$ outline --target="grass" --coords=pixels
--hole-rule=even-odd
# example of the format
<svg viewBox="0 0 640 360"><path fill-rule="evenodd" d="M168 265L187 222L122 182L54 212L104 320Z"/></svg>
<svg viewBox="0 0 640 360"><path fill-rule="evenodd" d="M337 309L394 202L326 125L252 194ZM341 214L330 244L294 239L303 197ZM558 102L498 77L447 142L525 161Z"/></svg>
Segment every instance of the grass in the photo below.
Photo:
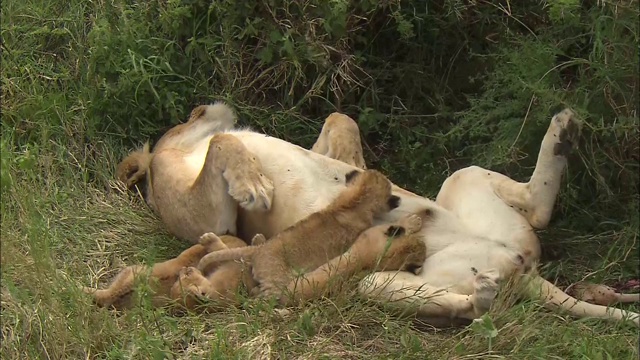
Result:
<svg viewBox="0 0 640 360"><path fill-rule="evenodd" d="M108 5L103 2L61 1L2 1L2 65L1 216L1 354L4 359L90 359L284 358L306 359L339 358L441 358L454 359L490 357L552 359L632 359L638 357L638 330L627 325L613 324L588 319L578 320L544 310L535 302L517 302L506 292L491 313L488 328L459 327L437 330L418 321L398 316L387 308L365 301L350 291L334 299L315 302L281 317L268 304L245 298L242 305L216 314L174 316L161 309L152 309L142 296L139 307L122 314L95 308L79 288L83 285L104 285L125 264L158 261L175 255L187 245L169 235L140 199L123 191L113 178L114 166L132 144L143 140L129 135L152 133L153 124L139 117L114 119L116 111L96 108L101 96L87 60L89 35L93 22ZM609 282L637 276L637 205L624 213L590 212L571 202L572 197L561 197L552 229L541 233L548 264L543 273L565 285L591 274L593 281ZM253 125L308 144L319 123L292 111L273 113L238 102L242 114ZM136 99L122 105L122 114L136 104ZM613 193L606 203L614 204L621 195ZM574 185L569 181L562 192L572 192ZM493 325L497 331L496 337L486 338ZM132 129L121 125L130 119ZM204 89L207 83L197 83L198 89ZM115 48L108 50L115 53L127 50ZM294 118L299 122L281 123ZM438 189L424 189L431 194Z"/></svg>

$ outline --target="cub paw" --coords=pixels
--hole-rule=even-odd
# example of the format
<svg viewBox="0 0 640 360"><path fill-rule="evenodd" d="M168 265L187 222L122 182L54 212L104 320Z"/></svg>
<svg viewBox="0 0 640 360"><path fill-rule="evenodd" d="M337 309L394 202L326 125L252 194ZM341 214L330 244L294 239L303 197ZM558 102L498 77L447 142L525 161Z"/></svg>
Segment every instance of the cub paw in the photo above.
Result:
<svg viewBox="0 0 640 360"><path fill-rule="evenodd" d="M217 235L213 233L209 232L202 235L199 240L200 245L204 246L208 252L212 252L220 250L226 249L227 247Z"/></svg>
<svg viewBox="0 0 640 360"><path fill-rule="evenodd" d="M552 125L558 128L553 134L557 136L558 142L554 147L554 155L567 156L570 152L578 143L580 132L580 123L572 109L566 108L552 117Z"/></svg>
<svg viewBox="0 0 640 360"><path fill-rule="evenodd" d="M253 210L266 211L270 210L273 196L274 188L272 181L263 174L256 170L252 170L249 174L240 178L241 180L231 183L229 187L229 194L238 202L240 206L247 210Z"/></svg>
<svg viewBox="0 0 640 360"><path fill-rule="evenodd" d="M262 234L257 234L252 238L251 243L251 245L254 246L258 246L263 245L266 241L266 237Z"/></svg>
<svg viewBox="0 0 640 360"><path fill-rule="evenodd" d="M499 274L498 269L490 269L477 274L474 281L474 286L473 303L475 312L479 316L489 311L498 291L499 285L498 286Z"/></svg>
<svg viewBox="0 0 640 360"><path fill-rule="evenodd" d="M81 289L82 292L89 295L94 295L94 293L96 293L98 289L82 286Z"/></svg>
<svg viewBox="0 0 640 360"><path fill-rule="evenodd" d="M199 271L199 270L194 267L184 267L180 270L179 275L180 280L185 280L189 278L195 274L200 272Z"/></svg>
<svg viewBox="0 0 640 360"><path fill-rule="evenodd" d="M406 230L407 234L412 234L418 232L422 227L422 220L418 215L412 214L414 215L410 215L402 222L404 222L404 226Z"/></svg>

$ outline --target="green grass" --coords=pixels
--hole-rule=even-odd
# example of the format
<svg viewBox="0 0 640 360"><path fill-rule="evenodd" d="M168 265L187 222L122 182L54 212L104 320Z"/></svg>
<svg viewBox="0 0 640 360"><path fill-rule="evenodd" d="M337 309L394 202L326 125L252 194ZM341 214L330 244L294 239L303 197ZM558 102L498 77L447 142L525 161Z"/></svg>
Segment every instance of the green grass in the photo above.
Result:
<svg viewBox="0 0 640 360"><path fill-rule="evenodd" d="M291 314L279 316L266 304L249 298L240 306L216 314L176 316L149 306L142 297L139 307L120 314L94 307L79 287L89 285L104 285L126 264L162 260L174 256L188 245L172 237L139 198L125 192L113 177L115 165L132 145L140 143L164 125L177 122L195 104L217 94L230 99L250 125L308 146L320 125L318 117L304 115L295 108L264 108L238 95L248 91L244 83L239 91L232 88L233 73L215 74L217 89L209 89L209 78L199 76L199 70L175 80L160 61L141 72L121 71L124 82L103 84L92 61L113 55L112 61L127 57L127 46L148 46L143 43L107 42L125 47L95 48L104 32L92 32L96 20L103 21L120 2L2 1L2 79L1 202L1 345L3 359L34 359L279 358L294 359L343 358L459 358L500 357L523 359L634 359L638 357L638 329L629 326L586 319L578 320L547 311L535 302L514 303L507 293L489 315L498 333L490 342L480 330L463 327L438 330L347 293L293 310ZM577 185L593 174L571 170L580 165L598 170L597 143L592 141L572 159L551 229L540 233L548 266L543 269L544 275L565 285L589 275L589 280L607 282L637 277L638 188L623 190L633 180L617 179L619 187L607 188L608 178L599 183L595 198ZM390 145L373 143L377 163L404 185L404 169L381 157ZM440 181L445 168L438 168L438 176L431 174L432 165L411 161L411 172ZM395 154L407 157L418 151L414 132ZM622 141L637 144L637 132L615 135ZM413 187L426 194L434 194L438 188L424 186L421 179ZM392 123L373 130L381 132L401 129ZM637 168L637 161L619 165L629 172ZM138 31L149 31L151 24L136 23ZM415 126L410 116L402 126ZM637 127L637 115L627 122ZM227 47L224 56L236 56ZM219 73L228 65L219 63ZM159 100L150 89L159 90ZM171 115L168 121L157 114ZM627 306L637 312L639 306Z"/></svg>

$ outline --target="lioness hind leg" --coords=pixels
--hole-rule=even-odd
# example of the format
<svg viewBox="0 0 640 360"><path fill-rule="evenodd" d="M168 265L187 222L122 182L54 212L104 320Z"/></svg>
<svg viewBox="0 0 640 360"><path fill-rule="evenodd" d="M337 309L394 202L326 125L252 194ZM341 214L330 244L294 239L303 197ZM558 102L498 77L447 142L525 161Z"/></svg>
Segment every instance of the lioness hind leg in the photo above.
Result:
<svg viewBox="0 0 640 360"><path fill-rule="evenodd" d="M311 151L324 155L362 169L366 169L366 165L364 161L359 129L356 122L346 115L335 112L329 115L325 121L321 133L312 148Z"/></svg>
<svg viewBox="0 0 640 360"><path fill-rule="evenodd" d="M519 210L522 214L534 228L542 229L546 227L551 219L551 215L561 183L563 172L567 164L567 156L573 147L577 144L580 130L580 125L573 111L566 109L554 115L542 142L535 169L529 183L520 183L504 177L492 184L498 196L508 204Z"/></svg>
<svg viewBox="0 0 640 360"><path fill-rule="evenodd" d="M274 188L272 181L263 173L259 159L246 148L243 143L232 134L224 133L216 133L211 139L202 172L211 171L221 173L228 185L228 194L247 210L260 210L265 211L270 209Z"/></svg>
<svg viewBox="0 0 640 360"><path fill-rule="evenodd" d="M378 272L368 276L360 282L359 289L360 293L367 298L377 301L387 303L397 308L400 312L411 313L424 318L453 318L474 319L479 317L489 309L497 291L496 273L492 271L477 275L474 285L475 292L471 295L456 294L446 289L429 286L418 276L405 272Z"/></svg>
<svg viewBox="0 0 640 360"><path fill-rule="evenodd" d="M640 302L640 294L624 294L616 292L616 290L608 286L600 284L594 284L583 282L574 284L565 290L566 294L574 297L579 300L594 304L608 306L618 303Z"/></svg>

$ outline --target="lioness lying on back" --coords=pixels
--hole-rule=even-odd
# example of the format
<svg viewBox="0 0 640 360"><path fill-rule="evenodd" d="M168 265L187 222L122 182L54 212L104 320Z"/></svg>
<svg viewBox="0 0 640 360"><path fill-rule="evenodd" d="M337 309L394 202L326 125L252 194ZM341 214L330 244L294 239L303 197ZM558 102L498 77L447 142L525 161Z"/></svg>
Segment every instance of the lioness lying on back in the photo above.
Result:
<svg viewBox="0 0 640 360"><path fill-rule="evenodd" d="M207 253L225 248L232 248L245 247L246 243L237 237L225 235L220 238L213 234L209 233L201 236L200 243L192 246L184 251L175 258L155 264L150 268L144 265L134 265L124 268L112 281L107 289L98 289L83 287L83 291L92 295L96 304L102 307L112 306L117 309L126 309L132 307L132 296L137 277L145 277L152 291L152 305L157 306L162 306L167 304L171 298L177 300L183 300L179 293L169 293L176 281L182 268L196 265ZM217 292L211 292L206 295L212 298L219 298L228 297L231 292L235 292L241 280L242 264L233 263L219 265L213 272L205 268L205 273L212 272L219 273L215 279L221 279L216 285ZM252 241L252 245L258 245L264 241L264 237L257 235ZM189 308L193 308L194 302L191 301L185 305Z"/></svg>
<svg viewBox="0 0 640 360"><path fill-rule="evenodd" d="M371 227L375 217L385 214L399 205L399 198L391 194L391 183L385 176L375 170L367 170L363 172L353 171L346 175L347 187L324 209L310 215L276 235L261 246L253 246L240 249L232 249L208 254L202 258L198 266L202 270L210 265L222 261L241 259L250 261L252 265L251 273L257 285L253 292L265 296L279 295L295 277L296 272L303 274L313 270L348 250L361 232Z"/></svg>

